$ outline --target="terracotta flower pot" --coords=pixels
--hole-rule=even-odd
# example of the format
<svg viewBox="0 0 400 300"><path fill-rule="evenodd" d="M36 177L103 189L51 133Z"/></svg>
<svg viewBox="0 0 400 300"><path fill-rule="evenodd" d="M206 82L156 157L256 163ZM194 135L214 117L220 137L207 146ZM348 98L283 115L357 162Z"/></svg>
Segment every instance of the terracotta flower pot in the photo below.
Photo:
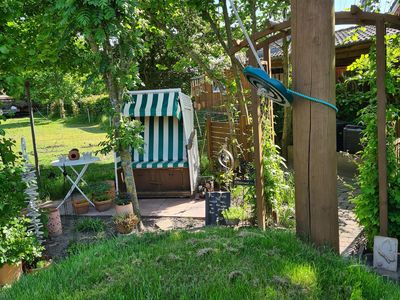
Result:
<svg viewBox="0 0 400 300"><path fill-rule="evenodd" d="M61 235L63 231L62 230L62 225L61 221L60 214L59 210L56 208L49 208L48 222L47 226L49 235L52 236L52 237Z"/></svg>
<svg viewBox="0 0 400 300"><path fill-rule="evenodd" d="M14 265L6 264L8 263L4 264L0 267L0 286L2 286L13 283L19 279L22 273L22 263L20 262Z"/></svg>
<svg viewBox="0 0 400 300"><path fill-rule="evenodd" d="M117 232L121 234L127 234L132 232L135 226L134 224L128 226L124 224L117 224L116 227Z"/></svg>
<svg viewBox="0 0 400 300"><path fill-rule="evenodd" d="M112 206L113 200L111 199L104 201L98 201L94 200L95 207L97 211L101 212L109 210Z"/></svg>
<svg viewBox="0 0 400 300"><path fill-rule="evenodd" d="M129 203L125 205L115 205L116 215L122 215L133 214L133 208L132 203Z"/></svg>
<svg viewBox="0 0 400 300"><path fill-rule="evenodd" d="M77 200L79 201L74 200L72 203L74 210L76 214L84 214L88 213L89 209L89 203L87 201Z"/></svg>
<svg viewBox="0 0 400 300"><path fill-rule="evenodd" d="M30 269L27 270L27 273L31 274L36 273L41 270L46 269L52 264L52 260L49 260L45 262L44 266Z"/></svg>

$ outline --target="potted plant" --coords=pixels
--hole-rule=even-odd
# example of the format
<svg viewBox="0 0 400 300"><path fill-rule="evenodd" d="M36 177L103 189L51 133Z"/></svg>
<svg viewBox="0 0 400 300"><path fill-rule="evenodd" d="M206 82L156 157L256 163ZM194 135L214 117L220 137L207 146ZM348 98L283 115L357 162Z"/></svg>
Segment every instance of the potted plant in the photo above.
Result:
<svg viewBox="0 0 400 300"><path fill-rule="evenodd" d="M18 280L22 273L22 261L30 262L41 256L43 248L39 243L33 233L27 231L27 225L29 220L25 218L13 218L5 225L0 228L0 286L11 284L15 281Z"/></svg>
<svg viewBox="0 0 400 300"><path fill-rule="evenodd" d="M114 199L116 214L117 216L131 214L133 214L133 206L129 194L120 194Z"/></svg>
<svg viewBox="0 0 400 300"><path fill-rule="evenodd" d="M52 263L52 261L51 259L43 258L43 257L41 258L36 260L32 263L26 263L24 267L26 273L30 273L31 274L36 273L41 270L48 268Z"/></svg>
<svg viewBox="0 0 400 300"><path fill-rule="evenodd" d="M110 197L110 191L111 187L109 183L102 182L100 183L93 184L88 187L90 196L95 205L96 210L100 212L105 211L111 208L112 206L112 197Z"/></svg>
<svg viewBox="0 0 400 300"><path fill-rule="evenodd" d="M89 202L84 199L77 199L72 201L72 205L76 214L84 214L88 213L89 209Z"/></svg>
<svg viewBox="0 0 400 300"><path fill-rule="evenodd" d="M240 221L243 221L247 219L247 210L246 206L233 206L225 210L221 213L224 218L226 225L230 226L234 226L238 225Z"/></svg>
<svg viewBox="0 0 400 300"><path fill-rule="evenodd" d="M132 232L138 222L138 218L132 213L127 214L123 215L118 215L114 217L114 223L116 227L117 232L123 234L127 234Z"/></svg>

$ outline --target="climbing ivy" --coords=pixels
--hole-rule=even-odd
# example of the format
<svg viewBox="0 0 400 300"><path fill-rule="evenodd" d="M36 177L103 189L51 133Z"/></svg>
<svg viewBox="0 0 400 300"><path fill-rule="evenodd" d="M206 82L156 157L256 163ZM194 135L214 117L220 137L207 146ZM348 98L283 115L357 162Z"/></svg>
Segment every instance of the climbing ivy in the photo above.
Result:
<svg viewBox="0 0 400 300"><path fill-rule="evenodd" d="M371 104L363 110L360 117L362 121L366 126L363 133L362 143L364 147L361 153L361 162L358 166L359 173L357 180L360 190L360 194L353 198L355 205L355 212L360 223L364 228L370 243L373 241L373 236L378 234L379 230L379 179L377 157L377 150L378 146L377 137L377 123L376 104ZM386 116L386 126L387 134L386 139L388 183L388 200L389 222L389 235L395 237L400 237L400 178L399 165L396 159L394 142L395 140L395 122L399 117L400 110L394 106L390 106L387 111Z"/></svg>
<svg viewBox="0 0 400 300"><path fill-rule="evenodd" d="M292 174L287 169L284 158L279 154L279 148L274 142L272 138L275 134L268 119L264 119L263 126L263 142L262 146L263 164L264 192L264 199L267 211L276 213L279 224L286 227L294 227L295 223L294 192L294 183ZM245 203L251 203L253 217L255 218L256 213L255 208L256 190L254 186L248 188L248 190L245 196ZM255 172L252 173L252 178L255 179ZM268 113L264 111L264 115L268 115ZM266 220L269 222L273 220ZM268 108L264 107L265 110Z"/></svg>
<svg viewBox="0 0 400 300"><path fill-rule="evenodd" d="M376 83L376 49L372 47L370 53L361 57L348 67L351 76L346 80L346 84L351 84L354 88L348 96L357 98L353 101L363 102L364 108L359 110L359 115L358 119L364 127L362 140L363 150L359 153L361 158L358 169L357 183L361 192L351 200L355 203L355 212L360 224L364 227L370 246L373 241L373 236L379 233L379 179L377 157L377 103L376 96L377 92ZM398 100L400 93L400 73L398 66L400 55L400 35L386 36L387 46L387 69L385 81L388 103L389 103L386 114L386 141L388 176L388 188L389 236L400 237L400 178L399 165L395 155L395 125L399 118L400 111L398 107Z"/></svg>

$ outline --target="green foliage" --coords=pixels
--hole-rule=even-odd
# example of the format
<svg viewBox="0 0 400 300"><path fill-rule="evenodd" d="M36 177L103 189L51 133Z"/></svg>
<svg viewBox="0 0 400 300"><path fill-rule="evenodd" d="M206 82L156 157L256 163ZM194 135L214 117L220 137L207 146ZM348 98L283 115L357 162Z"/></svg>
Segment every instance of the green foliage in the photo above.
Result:
<svg viewBox="0 0 400 300"><path fill-rule="evenodd" d="M9 221L7 225L0 227L0 266L6 263L9 264L14 264L23 260L27 262L31 262L41 256L42 251L44 249L38 242L33 233L27 231L27 226L30 220L23 218L14 218Z"/></svg>
<svg viewBox="0 0 400 300"><path fill-rule="evenodd" d="M110 190L111 186L106 182L96 182L90 184L84 188L85 193L89 195L89 197L97 201L104 201L109 199L109 195L106 193Z"/></svg>
<svg viewBox="0 0 400 300"><path fill-rule="evenodd" d="M369 54L363 56L348 67L353 76L346 81L355 85L354 93L354 97L363 97L354 101L364 102L366 107L360 110L359 119L360 123L365 126L362 139L363 149L360 153L361 161L358 166L359 174L357 178L357 182L360 188L360 194L353 198L355 205L355 213L361 225L363 226L368 238L369 245L373 244L373 236L379 232L379 191L378 180L379 182L377 159L377 103L376 96L377 92L376 83L376 52L373 47ZM387 69L385 81L387 97L389 103L386 114L386 140L388 184L389 235L395 237L400 237L400 220L399 216L400 200L400 178L399 165L396 159L394 142L395 138L395 122L399 120L400 111L398 108L400 92L400 71L398 67L400 56L400 35L392 35L386 37L387 41Z"/></svg>
<svg viewBox="0 0 400 300"><path fill-rule="evenodd" d="M114 200L114 203L117 205L124 206L122 205L126 205L130 203L131 203L131 199L129 195L130 194L124 194L123 193L119 194Z"/></svg>
<svg viewBox="0 0 400 300"><path fill-rule="evenodd" d="M295 225L294 192L294 186L293 175L289 172L284 171L286 168L284 157L280 156L278 146L272 141L271 136L274 134L268 121L265 119L263 134L263 145L262 145L263 161L264 193L265 203L268 211L275 211L277 214L279 224L286 227L292 227ZM256 213L256 203L256 191L255 186L250 186L245 195L245 202L250 203L253 211L252 213L255 219ZM255 171L252 174L252 179L255 179Z"/></svg>
<svg viewBox="0 0 400 300"><path fill-rule="evenodd" d="M6 138L4 130L0 130L0 226L6 224L8 220L19 215L23 207L26 207L25 200L25 196L24 192L26 185L22 180L22 175L24 170L20 154L14 152L15 142L12 138Z"/></svg>
<svg viewBox="0 0 400 300"><path fill-rule="evenodd" d="M223 171L219 172L216 178L216 182L220 188L221 190L230 191L231 191L234 178L235 174L232 169L230 169Z"/></svg>
<svg viewBox="0 0 400 300"><path fill-rule="evenodd" d="M357 182L360 187L360 194L353 198L355 205L355 212L360 223L363 226L368 238L368 242L372 245L373 240L373 236L379 234L379 180L377 158L377 124L376 105L370 104L367 108L363 110L360 117L366 127L363 133L362 143L364 147L361 153L361 162L358 166L359 174L357 178ZM388 185L389 236L400 238L400 179L399 164L396 159L394 142L395 138L395 121L399 119L400 110L393 106L387 108L386 119L386 139L387 161Z"/></svg>
<svg viewBox="0 0 400 300"><path fill-rule="evenodd" d="M376 53L374 44L373 43L370 53L363 55L350 65L347 68L344 81L336 84L336 95L337 105L339 109L338 116L339 119L351 122L357 122L357 117L360 111L367 106L376 95ZM387 49L386 54L386 75L385 82L388 101L390 103L400 105L400 68L398 68L400 56L400 34L395 35L387 35L386 38Z"/></svg>
<svg viewBox="0 0 400 300"><path fill-rule="evenodd" d="M95 232L95 233L104 231L106 226L104 222L104 221L99 218L96 218L89 217L85 218L82 218L78 220L74 227L74 230L78 232Z"/></svg>
<svg viewBox="0 0 400 300"><path fill-rule="evenodd" d="M207 155L205 154L206 155L201 155L200 160L200 174L203 176L209 176L213 175L211 163L210 162ZM201 148L201 147L202 146L198 147ZM204 141L203 142L204 144Z"/></svg>
<svg viewBox="0 0 400 300"><path fill-rule="evenodd" d="M101 121L102 116L112 116L112 111L108 95L102 94L100 95L91 95L83 98L79 100L78 104L79 110L79 117L83 120L88 121L88 113L90 117L90 122L96 122ZM107 118L107 122L109 121Z"/></svg>
<svg viewBox="0 0 400 300"><path fill-rule="evenodd" d="M262 150L263 154L263 164L264 186L264 193L267 209L275 211L278 213L278 219L286 219L288 218L287 214L291 212L294 216L294 188L293 181L287 179L291 175L282 170L287 167L284 162L284 158L280 156L278 147L271 138L274 133L267 120L264 125Z"/></svg>
<svg viewBox="0 0 400 300"><path fill-rule="evenodd" d="M248 209L247 205L242 205L244 206L233 206L223 211L222 214L225 220L235 220L237 219L241 221L244 221L248 219Z"/></svg>
<svg viewBox="0 0 400 300"><path fill-rule="evenodd" d="M143 146L144 140L142 134L144 130L144 127L139 120L130 120L126 118L122 119L118 128L113 127L109 129L107 133L106 140L99 143L99 146L102 147L98 152L103 154L107 154L114 150L115 151L121 149L128 149L130 148L135 149L140 152L143 151Z"/></svg>

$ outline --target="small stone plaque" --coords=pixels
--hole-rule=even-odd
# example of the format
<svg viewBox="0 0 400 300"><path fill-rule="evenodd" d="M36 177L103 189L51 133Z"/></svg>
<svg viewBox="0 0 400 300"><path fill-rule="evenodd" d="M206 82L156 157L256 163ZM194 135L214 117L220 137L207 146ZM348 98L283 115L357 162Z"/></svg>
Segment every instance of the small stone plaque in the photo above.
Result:
<svg viewBox="0 0 400 300"><path fill-rule="evenodd" d="M397 272L397 261L398 243L398 239L381 236L374 236L374 249L373 264L374 268L382 269L394 272Z"/></svg>

